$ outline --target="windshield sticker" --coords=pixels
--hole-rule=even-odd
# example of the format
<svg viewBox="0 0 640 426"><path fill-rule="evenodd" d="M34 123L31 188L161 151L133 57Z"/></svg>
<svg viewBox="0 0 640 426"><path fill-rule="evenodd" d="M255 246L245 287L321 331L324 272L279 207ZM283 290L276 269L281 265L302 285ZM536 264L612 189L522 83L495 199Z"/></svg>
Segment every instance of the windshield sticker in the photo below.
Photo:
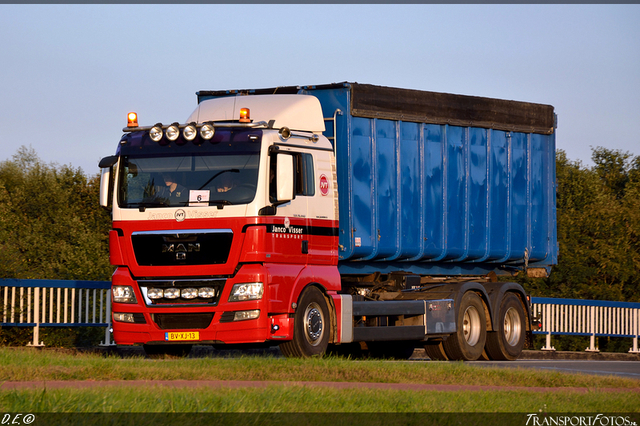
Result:
<svg viewBox="0 0 640 426"><path fill-rule="evenodd" d="M193 207L194 206L208 206L210 198L210 190L190 190L189 195L189 206Z"/></svg>

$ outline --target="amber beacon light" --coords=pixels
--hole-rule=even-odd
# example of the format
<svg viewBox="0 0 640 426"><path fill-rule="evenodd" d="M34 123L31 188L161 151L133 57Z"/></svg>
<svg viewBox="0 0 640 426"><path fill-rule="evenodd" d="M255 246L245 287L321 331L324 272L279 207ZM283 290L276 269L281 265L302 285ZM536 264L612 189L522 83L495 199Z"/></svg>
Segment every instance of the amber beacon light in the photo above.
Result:
<svg viewBox="0 0 640 426"><path fill-rule="evenodd" d="M246 123L250 122L250 112L249 108L241 108L240 111L240 115L239 122Z"/></svg>
<svg viewBox="0 0 640 426"><path fill-rule="evenodd" d="M138 127L138 120L137 113L133 112L129 112L131 113L128 113L127 118L128 122L127 123L127 127Z"/></svg>

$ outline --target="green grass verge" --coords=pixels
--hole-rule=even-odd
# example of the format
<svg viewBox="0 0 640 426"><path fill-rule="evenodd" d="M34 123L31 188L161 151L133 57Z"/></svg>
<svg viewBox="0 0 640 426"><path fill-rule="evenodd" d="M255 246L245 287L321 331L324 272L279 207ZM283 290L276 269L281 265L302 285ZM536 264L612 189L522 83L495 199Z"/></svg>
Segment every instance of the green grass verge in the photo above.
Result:
<svg viewBox="0 0 640 426"><path fill-rule="evenodd" d="M607 376L573 374L551 371L542 372L530 369L506 369L475 366L460 362L451 363L431 362L387 362L375 360L355 361L341 358L297 359L267 357L201 358L152 360L141 357L125 358L87 353L70 353L66 351L0 348L0 381L90 380L229 380L292 381L322 381L388 383L413 383L492 386L558 387L617 388L640 388L640 380Z"/></svg>
<svg viewBox="0 0 640 426"><path fill-rule="evenodd" d="M475 366L463 363L355 361L340 358L296 359L265 357L211 358L150 360L140 357L127 358L63 351L0 348L0 381L107 380L215 380L324 381L377 383L405 383L568 388L549 392L499 390L490 392L476 391L413 391L369 389L364 385L359 389L337 389L296 385L272 385L265 388L172 388L153 385L140 388L129 386L80 389L0 390L0 412L111 413L296 413L322 412L341 413L411 413L492 412L515 413L540 412L639 412L638 393L630 390L640 388L640 380L524 369L503 369ZM629 392L605 392L602 388L629 389ZM575 392L571 387L589 388L585 393Z"/></svg>
<svg viewBox="0 0 640 426"><path fill-rule="evenodd" d="M638 394L633 392L611 393L596 391L581 393L570 391L545 393L522 391L466 392L442 392L357 389L345 390L312 387L275 385L264 388L233 389L181 388L170 388L154 386L143 389L129 387L109 388L0 391L0 411L7 412L106 413L128 412L133 413L155 412L160 413L188 412L195 413L258 413L335 412L339 413L376 412L402 413L415 412L628 412L638 412Z"/></svg>

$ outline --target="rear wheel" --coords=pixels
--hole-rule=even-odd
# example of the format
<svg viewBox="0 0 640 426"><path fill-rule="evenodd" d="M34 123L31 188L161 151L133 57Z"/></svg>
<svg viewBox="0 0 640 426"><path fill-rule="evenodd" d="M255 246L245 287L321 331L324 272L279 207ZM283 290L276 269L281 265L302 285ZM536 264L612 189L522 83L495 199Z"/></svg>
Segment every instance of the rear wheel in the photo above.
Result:
<svg viewBox="0 0 640 426"><path fill-rule="evenodd" d="M447 360L449 359L444 350L443 342L437 342L435 343L425 343L424 345L425 353L430 359L435 361L440 360Z"/></svg>
<svg viewBox="0 0 640 426"><path fill-rule="evenodd" d="M329 309L325 298L321 291L316 287L310 286L305 289L300 296L294 319L294 325L293 340L280 344L281 353L288 357L304 357L321 356L326 352L328 345L330 329Z"/></svg>
<svg viewBox="0 0 640 426"><path fill-rule="evenodd" d="M445 353L449 359L470 361L477 360L482 354L486 340L486 319L484 307L482 300L476 293L469 291L463 295L458 309L456 318L457 322L457 331L445 340L443 346Z"/></svg>
<svg viewBox="0 0 640 426"><path fill-rule="evenodd" d="M526 316L520 299L514 293L507 293L504 297L500 306L498 322L498 330L487 334L486 350L487 354L492 360L516 360L521 353L524 346L526 330L525 319Z"/></svg>

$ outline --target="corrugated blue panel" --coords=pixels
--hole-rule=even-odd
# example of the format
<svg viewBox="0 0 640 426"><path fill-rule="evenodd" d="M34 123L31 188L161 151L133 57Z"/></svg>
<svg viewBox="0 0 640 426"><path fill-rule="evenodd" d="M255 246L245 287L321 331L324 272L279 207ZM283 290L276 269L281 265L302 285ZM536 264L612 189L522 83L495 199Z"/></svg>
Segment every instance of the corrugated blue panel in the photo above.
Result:
<svg viewBox="0 0 640 426"><path fill-rule="evenodd" d="M444 126L436 125L424 125L425 158L424 162L425 168L423 185L424 185L422 204L423 203L423 236L423 259L441 260L445 254L445 215L444 190L445 186L444 175L445 141Z"/></svg>
<svg viewBox="0 0 640 426"><path fill-rule="evenodd" d="M340 209L350 208L351 224L352 228L348 232L352 234L353 248L352 258L370 258L375 249L375 242L373 238L375 226L375 211L373 185L375 177L374 168L374 157L373 153L374 147L370 120L362 118L352 118L352 132L347 153L341 148L341 155L346 155L350 160L351 187L339 189L340 203Z"/></svg>
<svg viewBox="0 0 640 426"><path fill-rule="evenodd" d="M508 249L508 238L504 231L510 227L509 218L508 175L508 156L506 132L493 130L492 129L489 154L490 168L489 223L489 253L488 260L498 260L503 259Z"/></svg>
<svg viewBox="0 0 640 426"><path fill-rule="evenodd" d="M414 258L420 254L423 245L422 231L424 223L421 212L422 208L421 174L422 170L421 160L423 155L421 125L417 123L401 122L400 127L399 169L400 173L400 201L401 207L400 212L399 241L397 254L388 260Z"/></svg>
<svg viewBox="0 0 640 426"><path fill-rule="evenodd" d="M555 223L555 150L548 140L554 136L547 136L531 134L531 148L532 164L530 180L531 184L531 222L532 230L530 262L536 262L544 260L554 249L551 244L552 228ZM550 221L553 216L553 223Z"/></svg>
<svg viewBox="0 0 640 426"><path fill-rule="evenodd" d="M510 216L510 251L506 255L506 260L524 259L527 246L528 202L528 183L527 174L528 170L527 151L527 142L528 138L527 134L519 133L510 133L510 186L509 195L511 203Z"/></svg>
<svg viewBox="0 0 640 426"><path fill-rule="evenodd" d="M372 119L376 135L375 146L376 155L374 168L371 172L376 175L373 191L375 195L377 225L372 238L375 248L370 258L385 259L391 257L398 251L400 240L398 236L399 227L398 218L400 210L405 207L398 204L399 197L398 182L399 171L396 152L399 147L396 128L396 122L388 120L380 120Z"/></svg>
<svg viewBox="0 0 640 426"><path fill-rule="evenodd" d="M445 165L445 179L446 221L445 260L460 259L464 257L467 233L466 224L467 212L466 193L466 149L465 132L463 128L454 126L446 126L447 139Z"/></svg>
<svg viewBox="0 0 640 426"><path fill-rule="evenodd" d="M476 260L486 258L488 247L487 210L488 200L488 180L487 129L469 128L469 163L468 176L469 180L468 184L469 194L468 198L469 208L468 251L467 255L469 260Z"/></svg>
<svg viewBox="0 0 640 426"><path fill-rule="evenodd" d="M556 262L555 211L555 136L470 127L417 123L350 116L349 89L307 91L320 99L326 117L331 117L337 107L346 114L337 117L337 166L339 190L341 271L364 272L401 270L425 274L475 274L501 268L506 264L521 267L528 261L530 266L548 266ZM328 123L326 136L333 136L332 122Z"/></svg>

